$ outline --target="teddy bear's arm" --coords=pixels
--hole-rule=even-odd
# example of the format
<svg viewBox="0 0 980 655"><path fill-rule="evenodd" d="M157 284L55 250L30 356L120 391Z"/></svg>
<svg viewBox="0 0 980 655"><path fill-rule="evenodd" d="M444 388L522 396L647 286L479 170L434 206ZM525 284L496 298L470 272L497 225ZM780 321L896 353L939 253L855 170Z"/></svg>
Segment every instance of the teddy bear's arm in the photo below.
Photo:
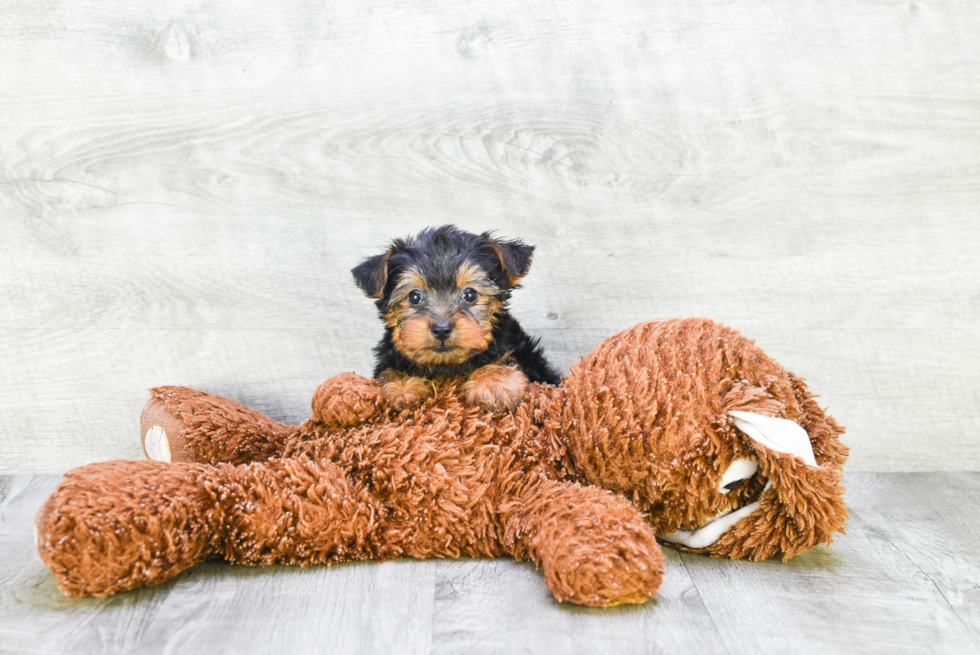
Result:
<svg viewBox="0 0 980 655"><path fill-rule="evenodd" d="M144 451L149 459L166 462L193 462L215 464L224 462L238 464L266 460L281 455L287 441L296 433L298 428L275 421L261 413L226 398L184 387L166 386L151 389L151 398L145 406L141 416L141 432Z"/></svg>
<svg viewBox="0 0 980 655"><path fill-rule="evenodd" d="M241 466L118 460L81 467L70 471L41 508L36 521L37 549L65 596L103 596L134 588L161 583L215 554L239 564L313 564L382 556L375 537L386 511L366 490L347 479L337 466L326 460L297 459L272 461Z"/></svg>
<svg viewBox="0 0 980 655"><path fill-rule="evenodd" d="M540 479L499 507L504 529L504 547L516 559L530 558L544 570L546 584L558 600L593 606L610 606L627 603L641 603L656 593L661 581L664 567L663 556L652 529L639 512L627 500L606 490L567 482Z"/></svg>
<svg viewBox="0 0 980 655"><path fill-rule="evenodd" d="M148 458L156 461L242 464L281 456L295 436L303 436L301 427L283 424L229 399L184 387L169 386L152 389L141 418L141 432L144 450ZM381 392L377 382L351 373L344 373L327 380L315 392L312 402L312 420L319 428L318 432L348 429L367 421L381 412Z"/></svg>
<svg viewBox="0 0 980 655"><path fill-rule="evenodd" d="M335 376L320 385L313 396L312 404L313 419L325 428L342 430L360 425L382 413L383 397L381 386L376 380L365 378L353 373L343 373Z"/></svg>

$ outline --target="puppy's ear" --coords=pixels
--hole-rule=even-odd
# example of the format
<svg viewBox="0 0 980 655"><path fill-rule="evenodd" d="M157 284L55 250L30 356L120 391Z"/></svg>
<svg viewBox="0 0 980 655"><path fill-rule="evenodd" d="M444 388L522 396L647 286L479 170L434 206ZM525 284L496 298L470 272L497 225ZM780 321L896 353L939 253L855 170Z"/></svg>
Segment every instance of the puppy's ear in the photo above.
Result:
<svg viewBox="0 0 980 655"><path fill-rule="evenodd" d="M388 261L392 251L379 255L371 257L351 270L357 285L367 296L381 299L388 275Z"/></svg>
<svg viewBox="0 0 980 655"><path fill-rule="evenodd" d="M530 267L535 246L528 245L519 240L506 241L492 238L486 233L491 248L500 261L502 269L511 286L516 286L520 279L526 275Z"/></svg>

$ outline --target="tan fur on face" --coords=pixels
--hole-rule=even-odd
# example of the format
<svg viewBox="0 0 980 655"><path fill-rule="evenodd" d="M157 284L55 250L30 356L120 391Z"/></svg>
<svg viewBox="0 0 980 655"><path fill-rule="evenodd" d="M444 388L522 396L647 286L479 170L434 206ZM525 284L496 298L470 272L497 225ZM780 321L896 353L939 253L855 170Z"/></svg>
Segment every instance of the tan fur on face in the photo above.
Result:
<svg viewBox="0 0 980 655"><path fill-rule="evenodd" d="M408 303L408 295L415 289L426 292L427 282L417 269L412 268L403 273L391 296L389 308L385 315L386 322L392 329L392 340L397 350L413 361L424 366L455 366L463 363L475 355L485 351L490 345L497 312L501 309L501 303L496 294L500 291L481 268L464 262L456 276L456 293L471 287L478 293L478 300L464 311L458 311L448 319L453 325L453 334L443 343L432 335L431 326L434 319L428 315L419 313ZM441 345L447 346L452 349L443 353L431 349Z"/></svg>
<svg viewBox="0 0 980 655"><path fill-rule="evenodd" d="M496 286L481 267L464 262L460 267L457 273L456 280L456 288L461 290L467 287L472 287L483 295L493 296L498 290Z"/></svg>
<svg viewBox="0 0 980 655"><path fill-rule="evenodd" d="M486 350L492 340L492 326L486 326L462 316L455 317L453 335L443 343L453 349L445 352L436 352L431 348L444 344L432 336L431 329L431 322L427 317L415 316L393 330L393 341L400 352L418 364L429 366L459 365L478 353Z"/></svg>
<svg viewBox="0 0 980 655"><path fill-rule="evenodd" d="M457 343L462 347L468 349L473 354L486 350L489 346L492 340L492 324L479 322L467 317L458 317L455 322L454 333L449 342Z"/></svg>
<svg viewBox="0 0 980 655"><path fill-rule="evenodd" d="M408 302L408 295L415 289L422 290L426 289L426 280L416 268L410 268L401 274L397 284L393 290L388 302L388 308L385 314L385 321L390 328L397 328L401 322L412 316L414 310Z"/></svg>
<svg viewBox="0 0 980 655"><path fill-rule="evenodd" d="M402 410L420 404L434 394L434 387L431 382L423 378L406 375L390 369L382 373L380 381L382 386L382 394L386 402L395 409Z"/></svg>
<svg viewBox="0 0 980 655"><path fill-rule="evenodd" d="M394 328L393 340L400 351L406 354L432 347L439 345L439 341L434 338L431 332L431 322L428 318L421 316L413 316Z"/></svg>
<svg viewBox="0 0 980 655"><path fill-rule="evenodd" d="M525 375L516 367L497 365L488 365L476 369L463 386L467 401L491 411L514 411L525 395L529 384Z"/></svg>

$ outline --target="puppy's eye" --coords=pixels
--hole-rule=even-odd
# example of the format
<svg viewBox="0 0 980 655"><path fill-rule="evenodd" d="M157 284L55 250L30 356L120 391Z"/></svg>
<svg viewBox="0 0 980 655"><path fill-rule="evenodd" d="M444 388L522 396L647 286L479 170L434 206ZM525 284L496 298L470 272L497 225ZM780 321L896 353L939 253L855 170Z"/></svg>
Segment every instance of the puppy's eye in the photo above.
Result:
<svg viewBox="0 0 980 655"><path fill-rule="evenodd" d="M475 303L478 298L478 294L476 290L468 286L463 292L462 297L464 301L469 304Z"/></svg>
<svg viewBox="0 0 980 655"><path fill-rule="evenodd" d="M408 295L408 301L411 306L415 307L419 306L422 302L424 298L422 293L418 290L412 290Z"/></svg>

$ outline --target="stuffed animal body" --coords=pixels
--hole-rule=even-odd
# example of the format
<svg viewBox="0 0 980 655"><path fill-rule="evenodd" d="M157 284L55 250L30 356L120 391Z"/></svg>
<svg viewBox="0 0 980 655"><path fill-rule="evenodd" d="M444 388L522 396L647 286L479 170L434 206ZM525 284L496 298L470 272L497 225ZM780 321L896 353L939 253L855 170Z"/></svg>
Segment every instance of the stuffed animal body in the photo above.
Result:
<svg viewBox="0 0 980 655"><path fill-rule="evenodd" d="M168 580L198 562L215 556L239 564L317 564L364 559L507 556L535 561L557 600L597 606L642 602L656 594L664 569L658 538L690 550L736 558L792 557L842 532L847 513L840 481L847 450L838 440L843 431L816 403L804 383L735 331L700 318L644 323L608 339L576 364L558 387L533 383L515 412L489 412L467 401L460 380L439 380L435 393L420 405L399 411L387 406L376 381L345 373L326 381L314 394L311 418L299 426L287 426L227 399L181 387L156 388L143 416L144 449L154 461L112 461L73 469L46 502L37 517L38 549L64 594L100 596Z"/></svg>

